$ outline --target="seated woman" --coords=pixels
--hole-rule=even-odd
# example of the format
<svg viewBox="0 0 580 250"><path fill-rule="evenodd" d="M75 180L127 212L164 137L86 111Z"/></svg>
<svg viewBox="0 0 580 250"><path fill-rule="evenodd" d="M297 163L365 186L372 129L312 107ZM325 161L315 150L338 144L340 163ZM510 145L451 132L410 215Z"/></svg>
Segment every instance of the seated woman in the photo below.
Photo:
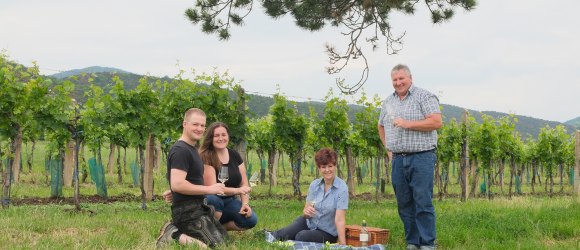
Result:
<svg viewBox="0 0 580 250"><path fill-rule="evenodd" d="M266 231L266 240L270 242L276 240L292 240L323 243L328 242L333 243L346 244L345 231L345 218L348 207L348 188L345 182L335 175L337 159L337 153L329 148L324 148L315 153L315 161L322 178L314 180L310 185L303 213L288 226L273 232Z"/></svg>
<svg viewBox="0 0 580 250"><path fill-rule="evenodd" d="M227 148L229 141L229 129L226 124L219 122L214 122L208 128L200 149L200 155L204 163L204 185L212 185L218 182L217 174L222 166L228 167L229 178L225 183L225 195L220 196L216 195L207 195L208 205L214 206L215 210L215 216L227 230L244 230L252 228L257 224L257 216L253 211L249 204L249 192L251 191L242 157L237 152L232 149Z"/></svg>

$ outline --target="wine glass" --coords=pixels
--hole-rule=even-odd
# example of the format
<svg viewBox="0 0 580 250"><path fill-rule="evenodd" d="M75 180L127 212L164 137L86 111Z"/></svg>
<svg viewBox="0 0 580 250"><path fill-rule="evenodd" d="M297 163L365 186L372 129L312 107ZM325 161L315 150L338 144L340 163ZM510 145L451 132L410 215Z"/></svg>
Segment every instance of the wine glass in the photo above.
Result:
<svg viewBox="0 0 580 250"><path fill-rule="evenodd" d="M315 213L315 215L310 219L317 225L319 220L320 214L317 210ZM307 204L310 206L311 206L316 210L316 206L319 203L312 199L311 200L307 200Z"/></svg>
<svg viewBox="0 0 580 250"><path fill-rule="evenodd" d="M225 184L225 182L229 179L229 175L228 168L227 166L222 166L219 171L218 178L218 179L220 182Z"/></svg>
<svg viewBox="0 0 580 250"><path fill-rule="evenodd" d="M228 167L226 166L222 166L219 171L218 176L218 180L225 185L225 183L229 178ZM218 194L219 196L223 196L225 194Z"/></svg>
<svg viewBox="0 0 580 250"><path fill-rule="evenodd" d="M395 109L393 105L394 104L387 103L386 108L386 115L389 123L393 125L394 124L395 114Z"/></svg>

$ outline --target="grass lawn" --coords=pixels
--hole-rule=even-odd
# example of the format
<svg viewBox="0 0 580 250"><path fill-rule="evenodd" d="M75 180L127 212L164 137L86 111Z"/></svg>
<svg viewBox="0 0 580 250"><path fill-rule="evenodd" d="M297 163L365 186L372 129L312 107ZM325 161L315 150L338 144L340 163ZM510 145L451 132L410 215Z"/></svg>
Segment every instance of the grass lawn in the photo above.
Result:
<svg viewBox="0 0 580 250"><path fill-rule="evenodd" d="M75 212L73 205L63 204L35 205L14 205L0 211L0 248L5 249L154 249L159 228L170 216L170 206L161 201L148 202L148 210L142 210L138 201L83 204L83 212ZM435 203L437 215L437 230L439 249L580 249L580 204L571 197L538 198L529 196L510 199L499 198L491 201L483 199L475 199L464 203L451 199ZM230 234L232 240L230 244L218 249L276 249L276 245L270 245L263 240L261 229L275 229L286 225L301 213L302 201L295 199L282 199L278 198L262 198L253 200L252 205L259 218L258 227L244 232L234 232ZM383 199L379 202L356 200L351 200L347 216L347 224L358 224L365 218L370 226L390 229L389 249L404 249L405 245L402 225L396 213L396 203L392 200ZM169 248L180 249L185 247L174 245Z"/></svg>
<svg viewBox="0 0 580 250"><path fill-rule="evenodd" d="M40 199L45 199L50 196L50 188L43 163L43 153L37 153L35 157L33 173L23 170L19 183L11 185L12 205L6 209L0 209L0 249L154 249L160 227L170 218L170 206L159 199L147 203L147 209L142 211L139 199L140 190L132 184L130 174L124 175L122 183L118 182L115 174L106 174L109 197L130 197L123 201L89 203L81 201L82 211L76 212L72 204L65 202L40 205L21 204L17 201ZM559 195L549 198L544 185L536 187L536 191L542 195L532 195L530 186L526 184L521 188L526 195L507 198L497 186L492 189L497 195L491 200L475 197L461 203L458 198L459 187L456 183L457 176L453 173L449 189L450 197L434 201L437 215L437 234L439 249L580 249L580 199L571 196L572 186L567 183L563 185L565 195ZM292 197L291 170L283 164L278 169L279 186L272 188L272 196L268 195L268 183L259 185L253 189L250 203L259 218L257 227L248 231L230 233L231 243L218 249L283 249L278 246L266 243L261 233L262 229L276 229L287 225L302 213L303 199ZM376 201L372 195L358 196L350 200L346 224L359 224L365 219L370 227L390 228L389 249L405 249L403 225L398 216L391 186L387 184L386 193ZM315 177L316 170L312 168L312 164L304 164L300 181L301 190L305 196L309 184ZM165 178L165 170L162 166L154 175L155 180L154 193L159 195L168 188ZM374 193L375 188L371 183L373 179L369 176L365 177L364 183L356 187L356 194ZM86 197L95 195L96 190L89 177L86 183L81 183L81 194ZM70 198L74 193L72 187L63 187L63 197ZM255 155L250 155L256 172L259 167ZM174 244L169 249L191 249ZM507 194L508 187L505 183L503 193ZM436 197L438 191L436 187L434 193ZM560 186L555 186L556 193Z"/></svg>

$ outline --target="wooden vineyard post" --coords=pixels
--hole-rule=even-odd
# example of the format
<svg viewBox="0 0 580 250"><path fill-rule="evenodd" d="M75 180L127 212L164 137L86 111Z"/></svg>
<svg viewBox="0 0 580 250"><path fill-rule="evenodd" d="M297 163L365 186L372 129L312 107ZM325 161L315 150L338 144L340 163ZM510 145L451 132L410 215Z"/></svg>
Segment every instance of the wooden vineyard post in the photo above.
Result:
<svg viewBox="0 0 580 250"><path fill-rule="evenodd" d="M580 200L580 130L577 130L575 134L575 159L574 180L574 188L576 195L577 199Z"/></svg>
<svg viewBox="0 0 580 250"><path fill-rule="evenodd" d="M469 174L469 157L467 133L468 112L464 111L462 117L461 130L462 142L460 158L461 180L461 201L466 201L469 195L469 182L468 178Z"/></svg>
<svg viewBox="0 0 580 250"><path fill-rule="evenodd" d="M145 199L148 201L152 200L153 194L153 172L154 162L155 136L150 134L147 140L146 145L145 162L145 166L143 176L143 182L145 193Z"/></svg>
<svg viewBox="0 0 580 250"><path fill-rule="evenodd" d="M75 149L75 141L71 139L66 145L63 169L63 185L67 187L72 187L73 185L73 180Z"/></svg>

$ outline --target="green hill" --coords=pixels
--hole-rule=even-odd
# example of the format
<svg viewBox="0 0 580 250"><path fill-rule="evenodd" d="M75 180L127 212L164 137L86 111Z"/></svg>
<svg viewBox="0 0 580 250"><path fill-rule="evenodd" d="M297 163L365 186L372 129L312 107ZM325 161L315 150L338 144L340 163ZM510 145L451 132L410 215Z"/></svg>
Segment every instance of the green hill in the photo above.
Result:
<svg viewBox="0 0 580 250"><path fill-rule="evenodd" d="M116 73L133 74L131 73L120 69L108 67L94 66L93 66L81 69L76 69L58 73L48 76L53 77L59 79L63 79L72 76L79 75L85 73L85 74L90 73Z"/></svg>
<svg viewBox="0 0 580 250"><path fill-rule="evenodd" d="M88 91L89 91L90 87L89 79L92 79L92 84L100 87L107 93L112 87L112 80L114 76L118 76L120 80L122 80L126 89L134 89L139 83L139 79L145 76L131 73L124 71L95 72L82 72L82 70L74 70L78 74L74 75L68 71L60 73L58 74L68 75L68 76L61 78L54 77L54 75L48 76L56 82L69 81L73 82L75 85L74 93L74 98L81 103L85 102L87 97L83 94ZM152 79L171 80L167 77L162 78L151 77ZM88 70L95 67L89 67Z"/></svg>
<svg viewBox="0 0 580 250"><path fill-rule="evenodd" d="M54 75L51 76L57 81L69 80L75 84L75 99L82 103L87 100L83 93L88 90L90 85L88 80L92 77L94 84L102 88L107 92L110 90L113 76L117 76L123 81L126 88L131 89L135 88L139 83L139 79L143 76L112 68L98 67L90 67L84 69L62 72L58 78ZM516 125L516 129L524 138L532 136L536 137L542 127L548 126L553 127L560 125L564 125L570 134L580 126L580 117L565 123L544 120L526 116L514 115L519 120ZM254 118L261 117L267 115L270 107L273 103L273 97L249 94L248 107L250 112L249 117ZM465 109L457 106L446 104L442 104L442 110L445 123L453 119L460 121L463 113ZM314 101L296 102L297 109L300 113L310 115L309 107L312 107L321 117L326 103ZM492 111L485 111L467 110L471 115L475 117L476 121L481 122L481 114L490 115L496 119L502 117L508 116L510 114ZM351 120L354 120L355 114L362 110L362 106L350 105L351 108L348 115ZM171 80L167 77L162 78L150 77L154 80ZM96 72L99 70L104 70L106 71Z"/></svg>
<svg viewBox="0 0 580 250"><path fill-rule="evenodd" d="M571 120L565 122L563 123L571 126L573 126L577 129L580 129L580 116L578 117L577 117Z"/></svg>

